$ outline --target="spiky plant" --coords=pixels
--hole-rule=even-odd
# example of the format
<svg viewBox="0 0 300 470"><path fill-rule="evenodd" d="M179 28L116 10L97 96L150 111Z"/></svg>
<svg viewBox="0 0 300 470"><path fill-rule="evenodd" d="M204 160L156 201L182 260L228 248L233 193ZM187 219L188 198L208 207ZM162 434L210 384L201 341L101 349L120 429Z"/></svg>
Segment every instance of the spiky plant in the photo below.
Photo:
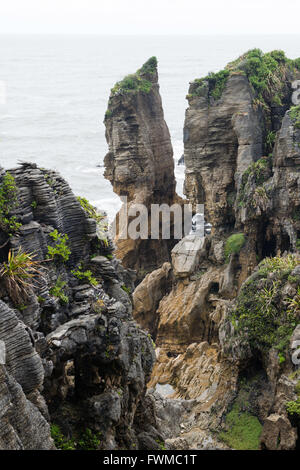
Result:
<svg viewBox="0 0 300 470"><path fill-rule="evenodd" d="M33 259L34 255L33 253L26 253L20 249L16 252L11 249L8 254L8 260L0 265L0 280L3 284L15 305L21 304L28 299L34 285L34 281L36 277L42 274L40 269L41 265L39 261Z"/></svg>

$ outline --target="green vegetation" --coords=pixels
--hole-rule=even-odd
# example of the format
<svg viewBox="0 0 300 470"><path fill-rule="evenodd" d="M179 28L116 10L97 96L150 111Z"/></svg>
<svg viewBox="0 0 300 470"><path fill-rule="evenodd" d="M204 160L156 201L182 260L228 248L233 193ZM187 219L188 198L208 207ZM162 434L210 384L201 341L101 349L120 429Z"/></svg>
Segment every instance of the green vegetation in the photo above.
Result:
<svg viewBox="0 0 300 470"><path fill-rule="evenodd" d="M300 423L300 381L299 379L295 387L295 391L297 395L297 399L293 401L289 401L285 404L288 415L293 426L295 426L299 427ZM299 370L298 370L293 373L293 377L289 377L293 380L299 377Z"/></svg>
<svg viewBox="0 0 300 470"><path fill-rule="evenodd" d="M55 424L51 424L51 437L53 438L56 448L62 450L95 450L99 449L100 443L100 432L94 433L88 428L81 432L77 433L76 437L71 439L67 439L62 432L60 427Z"/></svg>
<svg viewBox="0 0 300 470"><path fill-rule="evenodd" d="M112 112L111 110L107 109L105 113L105 118L107 118L111 117L113 113Z"/></svg>
<svg viewBox="0 0 300 470"><path fill-rule="evenodd" d="M33 255L31 252L30 254L22 252L20 247L16 253L11 249L8 254L8 260L0 265L0 278L13 302L17 305L22 305L27 299L32 290L34 283L34 279L36 276L41 274L40 267L40 262L33 259Z"/></svg>
<svg viewBox="0 0 300 470"><path fill-rule="evenodd" d="M34 211L37 207L37 201L35 200L33 200L31 204L31 206L33 209Z"/></svg>
<svg viewBox="0 0 300 470"><path fill-rule="evenodd" d="M97 224L101 222L105 217L104 215L98 213L96 208L93 206L91 204L86 198L78 196L77 199L89 218L93 218L97 223Z"/></svg>
<svg viewBox="0 0 300 470"><path fill-rule="evenodd" d="M156 439L156 443L157 443L161 451L163 451L167 450L165 446L165 443L164 442L159 440L160 439Z"/></svg>
<svg viewBox="0 0 300 470"><path fill-rule="evenodd" d="M57 279L55 286L54 285L51 289L50 287L49 293L60 300L61 304L67 304L69 303L69 299L67 295L64 292L64 287L65 287L67 283L61 280L60 275Z"/></svg>
<svg viewBox="0 0 300 470"><path fill-rule="evenodd" d="M81 435L77 443L77 449L80 450L96 450L99 448L100 444L100 438L101 434L100 432L94 433L88 428L81 434Z"/></svg>
<svg viewBox="0 0 300 470"><path fill-rule="evenodd" d="M131 292L130 288L126 287L123 283L123 285L121 285L121 288L124 290L122 291L126 292L129 296Z"/></svg>
<svg viewBox="0 0 300 470"><path fill-rule="evenodd" d="M54 441L56 448L62 450L75 450L75 445L74 441L66 438L62 432L59 426L55 424L51 424L51 436Z"/></svg>
<svg viewBox="0 0 300 470"><path fill-rule="evenodd" d="M14 177L8 172L6 172L2 179L0 186L0 229L2 230L10 236L18 230L22 224L16 221L16 216L10 216L11 211L17 208L18 204L17 189Z"/></svg>
<svg viewBox="0 0 300 470"><path fill-rule="evenodd" d="M275 143L276 137L276 131L272 130L274 131L269 131L267 134L266 143L267 149L267 153L273 152L272 151Z"/></svg>
<svg viewBox="0 0 300 470"><path fill-rule="evenodd" d="M257 417L246 411L242 411L237 403L235 403L231 411L227 414L225 422L226 430L219 434L220 439L224 441L230 448L237 450L259 450L259 443L262 427Z"/></svg>
<svg viewBox="0 0 300 470"><path fill-rule="evenodd" d="M187 97L200 96L205 96L208 88L208 96L216 100L220 99L225 88L228 78L232 75L246 75L253 90L255 97L253 104L262 107L266 113L266 119L270 133L273 132L272 126L269 115L271 106L283 106L283 99L285 95L286 78L297 70L300 70L300 59L292 60L288 59L283 51L277 50L264 54L260 49L252 49L244 54L234 61L229 63L225 68L216 73L210 73L205 77L194 81L191 86L190 93Z"/></svg>
<svg viewBox="0 0 300 470"><path fill-rule="evenodd" d="M102 313L104 308L105 308L105 304L103 300L101 299L97 299L92 305L92 309L95 313L100 314Z"/></svg>
<svg viewBox="0 0 300 470"><path fill-rule="evenodd" d="M256 373L256 375L240 377L238 384L238 393L229 412L227 414L225 418L225 429L219 434L219 438L225 442L230 447L237 450L254 450L259 449L259 444L262 426L256 416L257 410L257 397L262 385L263 373Z"/></svg>
<svg viewBox="0 0 300 470"><path fill-rule="evenodd" d="M262 352L273 348L277 350L279 355L278 359L280 363L284 362L286 353L291 335L299 322L300 302L300 288L298 288L297 294L292 298L281 298L281 292L283 287L291 272L299 262L299 258L295 255L289 255L285 257L266 258L260 263L258 272L255 275L255 279L250 279L242 286L237 301L236 307L231 313L231 320L237 332L250 346L254 350Z"/></svg>
<svg viewBox="0 0 300 470"><path fill-rule="evenodd" d="M270 171L271 159L267 157L263 157L255 162L251 163L247 169L243 174L240 188L239 193L239 197L238 201L241 208L248 202L250 202L247 196L247 191L251 182L258 186L262 185L264 181L269 177Z"/></svg>
<svg viewBox="0 0 300 470"><path fill-rule="evenodd" d="M295 401L290 401L286 403L286 409L289 415L291 416L295 416L295 415L300 418L300 398L299 398Z"/></svg>
<svg viewBox="0 0 300 470"><path fill-rule="evenodd" d="M87 270L83 271L83 269L81 265L75 271L75 269L70 272L78 279L87 282L92 285L95 286L99 285L97 279L93 276L91 271L89 270Z"/></svg>
<svg viewBox="0 0 300 470"><path fill-rule="evenodd" d="M265 54L259 49L252 49L240 57L235 61L228 64L226 69L230 71L241 70L245 72L251 85L256 93L257 98L261 105L269 107L271 104L282 105L284 80L288 72L293 72L294 70L299 68L299 59L293 61L287 58L282 50L275 50Z"/></svg>
<svg viewBox="0 0 300 470"><path fill-rule="evenodd" d="M98 236L103 245L107 247L108 243L107 234L106 235L108 225L106 220L106 216L98 213L96 208L93 206L91 204L86 198L81 197L77 197L78 200L81 206L82 207L89 218L93 218L96 222L98 227Z"/></svg>
<svg viewBox="0 0 300 470"><path fill-rule="evenodd" d="M134 74L128 75L121 81L116 83L116 84L111 90L111 96L123 94L136 93L139 91L146 93L149 93L152 88L152 82L147 78L155 72L157 67L157 61L156 57L152 57Z"/></svg>
<svg viewBox="0 0 300 470"><path fill-rule="evenodd" d="M226 260L229 260L230 255L233 253L239 253L245 243L245 237L243 233L237 233L239 234L234 234L229 237L226 242L225 247L225 254Z"/></svg>
<svg viewBox="0 0 300 470"><path fill-rule="evenodd" d="M287 277L294 268L299 264L300 260L298 256L293 254L286 255L288 256L282 257L278 256L269 258L269 257L265 258L259 265L259 272L262 276L266 276L270 273L276 273L283 277Z"/></svg>
<svg viewBox="0 0 300 470"><path fill-rule="evenodd" d="M290 112L289 110L290 117L294 124L294 127L298 128L299 130L300 126L300 105L295 106L291 107Z"/></svg>
<svg viewBox="0 0 300 470"><path fill-rule="evenodd" d="M138 73L143 75L148 74L153 74L156 72L158 63L157 60L158 59L154 56L153 56L149 58L138 71Z"/></svg>
<svg viewBox="0 0 300 470"><path fill-rule="evenodd" d="M51 259L58 260L65 262L68 261L71 253L71 251L69 248L67 243L68 239L68 235L59 233L57 229L56 229L48 235L51 237L55 244L54 246L48 246L48 250L47 259Z"/></svg>
<svg viewBox="0 0 300 470"><path fill-rule="evenodd" d="M194 86L192 92L192 96L202 96L206 89L208 84L208 95L216 100L220 99L225 88L230 72L227 70L222 70L216 73L211 72L205 77L201 79L196 79L194 82Z"/></svg>

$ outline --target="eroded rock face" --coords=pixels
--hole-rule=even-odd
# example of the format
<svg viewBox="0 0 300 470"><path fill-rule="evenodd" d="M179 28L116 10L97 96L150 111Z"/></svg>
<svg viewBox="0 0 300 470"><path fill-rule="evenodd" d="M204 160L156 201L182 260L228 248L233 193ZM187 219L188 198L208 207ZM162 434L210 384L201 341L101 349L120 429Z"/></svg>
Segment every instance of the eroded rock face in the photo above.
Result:
<svg viewBox="0 0 300 470"><path fill-rule="evenodd" d="M161 268L154 271L145 277L143 281L138 285L133 294L133 302L134 308L133 315L139 325L140 325L150 333L154 339L157 331L158 315L155 320L156 311L159 305L160 300L165 296L167 291L171 289L172 283L172 278L171 263L164 263Z"/></svg>
<svg viewBox="0 0 300 470"><path fill-rule="evenodd" d="M164 116L159 90L157 69L155 65L152 71L143 73L142 77L150 82L152 88L148 91L137 90L112 92L109 99L108 110L105 120L107 141L109 146L109 151L105 158L105 176L112 183L114 191L119 195L126 195L129 200L144 203L152 197L154 191L158 196L173 199L175 191L173 152L168 128Z"/></svg>
<svg viewBox="0 0 300 470"><path fill-rule="evenodd" d="M42 361L32 343L32 337L22 321L18 319L16 313L0 300L0 339L5 346L5 364L0 365L0 394L1 400L0 423L0 448L13 450L32 449L50 450L55 448L50 435L50 427L47 421L36 404L36 400L43 402L43 398L40 393L44 377L44 371Z"/></svg>
<svg viewBox="0 0 300 470"><path fill-rule="evenodd" d="M7 261L8 250L29 252L40 264L40 273L21 303L17 303L1 281L0 298L0 339L6 350L5 364L0 365L0 449L54 449L55 445L50 435L50 424L58 425L66 441L78 440L89 429L95 436L102 433L97 448L141 448L162 438L156 429L147 424L152 411L140 406L140 401L144 399L146 383L149 379L154 360L154 354L150 337L137 326L132 317L132 307L128 292L133 284L132 276L119 263L113 255L113 246L109 239L104 240L98 222L85 211L65 181L57 173L38 168L33 164L26 163L11 171L17 187L18 206L15 211L16 220L22 224L18 231L9 238L5 232L1 232L1 239L4 243L0 251L1 261ZM69 236L65 241L69 252L64 260L60 254L62 248L61 239L55 241L51 235L56 229L59 234ZM58 248L54 258L47 259L49 246ZM143 438L137 437L142 433L140 422L143 422Z"/></svg>
<svg viewBox="0 0 300 470"><path fill-rule="evenodd" d="M149 60L131 80L142 80L148 84L147 90L141 89L138 84L129 89L125 87L127 77L112 89L105 118L106 134L109 150L105 158L105 176L111 183L115 192L120 196L126 196L128 205L127 210L123 217L126 223L132 219L128 213L135 204L142 204L149 210L151 204L166 204L170 205L181 200L175 193L175 184L173 152L168 128L165 121L159 89L156 59L152 57L154 61L150 70L148 66ZM120 236L124 230L124 224L120 222L121 209L116 223L120 225L116 240L116 253L126 267L148 272L159 266L170 258L169 251L174 244L172 240L139 240L134 240L125 235ZM149 234L151 230L151 221L149 217Z"/></svg>
<svg viewBox="0 0 300 470"><path fill-rule="evenodd" d="M286 68L276 91L281 90L281 101L276 98L270 85L264 108L260 104L246 72L230 67L226 82L219 96L212 97L209 81L195 81L190 86L184 133L186 174L185 191L193 205L204 203L206 220L213 225L212 234L194 244L195 250L183 250L184 239L173 248L171 261L172 287L158 292L159 304L149 303L145 327L150 331L155 324L156 361L149 386L163 385L175 389L173 396L164 399L171 405L172 400L180 400L173 409L180 424L180 433L174 424L168 426L167 444L172 448L227 448L226 434L230 427L226 420L229 412L247 413L256 419L255 426L261 430L261 438L257 437L256 448L279 449L295 449L298 431L287 412L286 402L297 400L296 388L298 372L291 359L291 350L286 347L284 359L274 344L265 350L261 350L239 332L232 314L243 294L240 289L245 280L254 286L249 302L260 292L266 292L280 284L274 302L284 313L289 299L296 299L296 288L299 284L298 267L291 268L285 278L277 277L269 266L267 287L255 270L258 263L266 257L295 252L299 233L299 125L295 121L295 110L291 113L291 82L300 72ZM285 325L287 342L297 322L291 326ZM149 274L140 285L141 292L145 289L150 280ZM164 418L168 424L173 422L166 406ZM156 397L156 391L152 396L160 410L162 399ZM142 308L134 305L137 320ZM241 245L237 248L235 242L242 239Z"/></svg>
<svg viewBox="0 0 300 470"><path fill-rule="evenodd" d="M184 156L186 168L185 191L187 197L193 204L205 203L205 215L207 219L214 227L225 226L234 222L234 215L232 209L232 201L235 197L240 177L250 164L262 155L263 147L262 114L260 110L255 110L252 105L254 96L247 79L244 75L238 74L230 77L221 98L216 103L211 103L208 94L208 88L202 97L189 95L189 107L186 112L184 131ZM191 94L195 85L192 82L189 93Z"/></svg>

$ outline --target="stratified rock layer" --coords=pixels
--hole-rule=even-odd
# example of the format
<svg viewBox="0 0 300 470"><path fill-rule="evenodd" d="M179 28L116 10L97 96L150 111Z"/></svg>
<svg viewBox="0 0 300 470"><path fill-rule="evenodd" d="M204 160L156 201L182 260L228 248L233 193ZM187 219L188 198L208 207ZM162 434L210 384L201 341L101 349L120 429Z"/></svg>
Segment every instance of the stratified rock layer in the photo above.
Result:
<svg viewBox="0 0 300 470"><path fill-rule="evenodd" d="M263 148L262 115L261 110L255 110L252 104L254 96L248 81L244 75L238 74L230 77L220 100L212 104L208 95L208 87L204 96L191 96L186 114L184 129L184 156L186 168L185 191L187 197L193 204L205 203L205 217L215 227L234 223L234 216L232 210L232 201L235 197L237 189L236 185L241 175L251 163L259 158L262 154Z"/></svg>
<svg viewBox="0 0 300 470"><path fill-rule="evenodd" d="M128 211L136 204L143 204L149 212L149 236L151 229L150 208L151 204L166 204L171 205L179 199L175 194L175 185L173 152L168 128L165 122L159 90L156 60L150 71L144 71L149 61L141 68L133 78L147 81L149 87L147 91L139 89L125 89L117 85L111 93L105 119L106 134L109 150L105 158L105 177L111 182L113 189L118 195L127 197ZM169 240L162 241L149 239L143 240L132 240L125 234L123 240L120 235L124 229L124 223L120 223L116 239L116 254L122 261L125 267L148 271L169 260L169 250L175 243ZM125 214L125 222L130 221L131 217Z"/></svg>
<svg viewBox="0 0 300 470"><path fill-rule="evenodd" d="M188 249L183 239L172 251L171 269L167 273L173 284L159 284L164 272L162 267L144 278L133 296L135 318L154 335L157 359L151 377L149 393L161 410L161 399L156 397L160 386L165 386L175 392L165 400L168 404L164 412L168 430L166 443L171 449L196 448L221 448L234 446L229 423L237 411L242 421L246 416L261 431L254 448L271 449L292 449L296 447L298 428L287 409L287 402L297 402L297 385L299 378L297 366L292 360L292 344L298 333L299 311L294 307L295 323L283 319L278 328L282 335L280 344L273 343L264 348L247 338L247 328L241 331L233 314L242 299L246 304L244 313L258 309L255 294L264 295L283 313L297 304L299 284L299 260L293 257L293 268L288 268L291 258L285 258L288 252L295 253L299 248L299 144L300 140L296 109L291 110L292 81L299 77L299 70L278 50L270 56L280 62L281 81L269 82L266 96L259 96L252 85L255 77L250 80L245 57L240 58L241 71L232 66L218 76L196 81L190 85L184 132L186 176L185 193L193 205L204 204L206 220L213 225L212 234ZM264 257L276 257L273 264L282 263L286 267L259 271L255 267ZM165 288L156 290L155 303L147 302L144 311L139 300L147 295L148 286L156 284ZM255 328L255 322L266 321L266 325L256 326L263 332L269 324L265 317L266 306L247 327ZM217 88L212 91L211 84L226 75L226 80ZM244 286L252 285L251 297L245 298ZM244 441L241 435L240 448L250 448L253 443ZM172 412L180 424L180 432L172 420ZM262 55L258 50L253 55Z"/></svg>
<svg viewBox="0 0 300 470"><path fill-rule="evenodd" d="M144 399L146 383L149 379L154 360L154 355L151 340L134 322L131 315L131 301L127 292L133 285L131 275L122 268L114 256L111 241L97 234L103 231L94 218L87 214L65 181L57 173L38 168L35 164L23 163L21 167L10 171L16 182L18 203L14 214L22 226L10 237L1 230L1 239L4 243L0 251L1 261L7 261L8 250L29 252L40 264L40 271L22 304L14 304L1 279L0 286L0 346L6 350L5 363L0 366L0 449L55 449L50 433L50 425L56 424L71 447L88 431L94 436L102 435L97 444L98 449L141 448L146 445L158 449L157 441L163 439L156 429L150 425L145 417L147 413L151 418L151 412L139 404ZM62 246L51 237L54 231L68 236L66 243L71 252L64 261L59 253ZM57 247L57 253L53 259L48 259L48 246Z"/></svg>

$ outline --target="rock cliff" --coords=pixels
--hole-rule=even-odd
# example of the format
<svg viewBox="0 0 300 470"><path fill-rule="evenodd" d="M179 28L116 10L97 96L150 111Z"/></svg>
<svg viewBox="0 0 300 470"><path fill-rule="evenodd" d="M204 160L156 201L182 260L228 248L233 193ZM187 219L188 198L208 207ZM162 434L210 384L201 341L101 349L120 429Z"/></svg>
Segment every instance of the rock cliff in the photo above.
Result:
<svg viewBox="0 0 300 470"><path fill-rule="evenodd" d="M126 77L112 88L105 117L106 134L109 150L105 158L105 177L111 182L113 189L118 195L127 197L127 212L124 218L126 223L132 219L128 213L135 204L143 204L148 210L152 204L172 204L180 200L175 193L175 185L173 152L168 128L164 118L158 82L157 63L156 58L152 57L134 74ZM143 271L150 271L164 262L169 260L169 250L175 243L171 240L163 240L143 239L133 240L129 238L122 239L121 235L125 225L120 222L119 233L116 238L116 255L121 259L124 266L138 270L138 275ZM149 217L149 235L151 230L151 221ZM124 205L118 216L125 210Z"/></svg>
<svg viewBox="0 0 300 470"><path fill-rule="evenodd" d="M0 206L1 220L0 327L1 354L0 377L0 449L7 449L80 449L157 448L162 437L145 417L149 412L143 404L146 384L149 379L154 360L152 344L147 334L136 325L131 314L132 307L128 292L132 285L131 277L115 259L104 218L84 198L76 198L67 184L58 173L39 168L35 164L24 163L18 168L1 173Z"/></svg>
<svg viewBox="0 0 300 470"><path fill-rule="evenodd" d="M299 360L300 326L300 107L292 104L293 82L300 79L300 61L287 59L281 50L265 54L256 49L245 54L218 73L194 81L190 85L184 132L185 192L192 205L204 203L206 220L213 225L212 232L201 238L192 233L179 241L146 239L132 240L117 238L117 253L125 267L115 257L104 216L93 208L85 198L76 198L60 174L25 162L15 169L0 172L0 449L160 449L165 445L170 449L255 449L288 450L299 448L300 416ZM126 77L112 89L105 121L109 151L105 158L106 174L117 194L128 197L128 206L183 202L176 196L171 142L164 118L158 87L156 58L151 58L136 74ZM136 268L139 284L134 291L135 274L128 268Z"/></svg>
<svg viewBox="0 0 300 470"><path fill-rule="evenodd" d="M157 358L149 386L155 388L162 386L173 388L173 394L166 398L170 411L167 444L172 448L238 448L295 449L298 444L299 422L299 366L293 360L293 343L298 336L299 312L298 308L299 232L299 106L292 106L293 81L299 78L299 60L289 61L280 50L266 54L253 49L221 71L190 83L184 133L186 175L185 191L192 204L204 203L206 220L213 224L212 234L197 244L187 238L173 248L171 265L163 266L147 276L136 289L133 295L135 318L154 335ZM162 404L154 392L150 392L156 401L159 414ZM170 418L176 408L179 427Z"/></svg>

